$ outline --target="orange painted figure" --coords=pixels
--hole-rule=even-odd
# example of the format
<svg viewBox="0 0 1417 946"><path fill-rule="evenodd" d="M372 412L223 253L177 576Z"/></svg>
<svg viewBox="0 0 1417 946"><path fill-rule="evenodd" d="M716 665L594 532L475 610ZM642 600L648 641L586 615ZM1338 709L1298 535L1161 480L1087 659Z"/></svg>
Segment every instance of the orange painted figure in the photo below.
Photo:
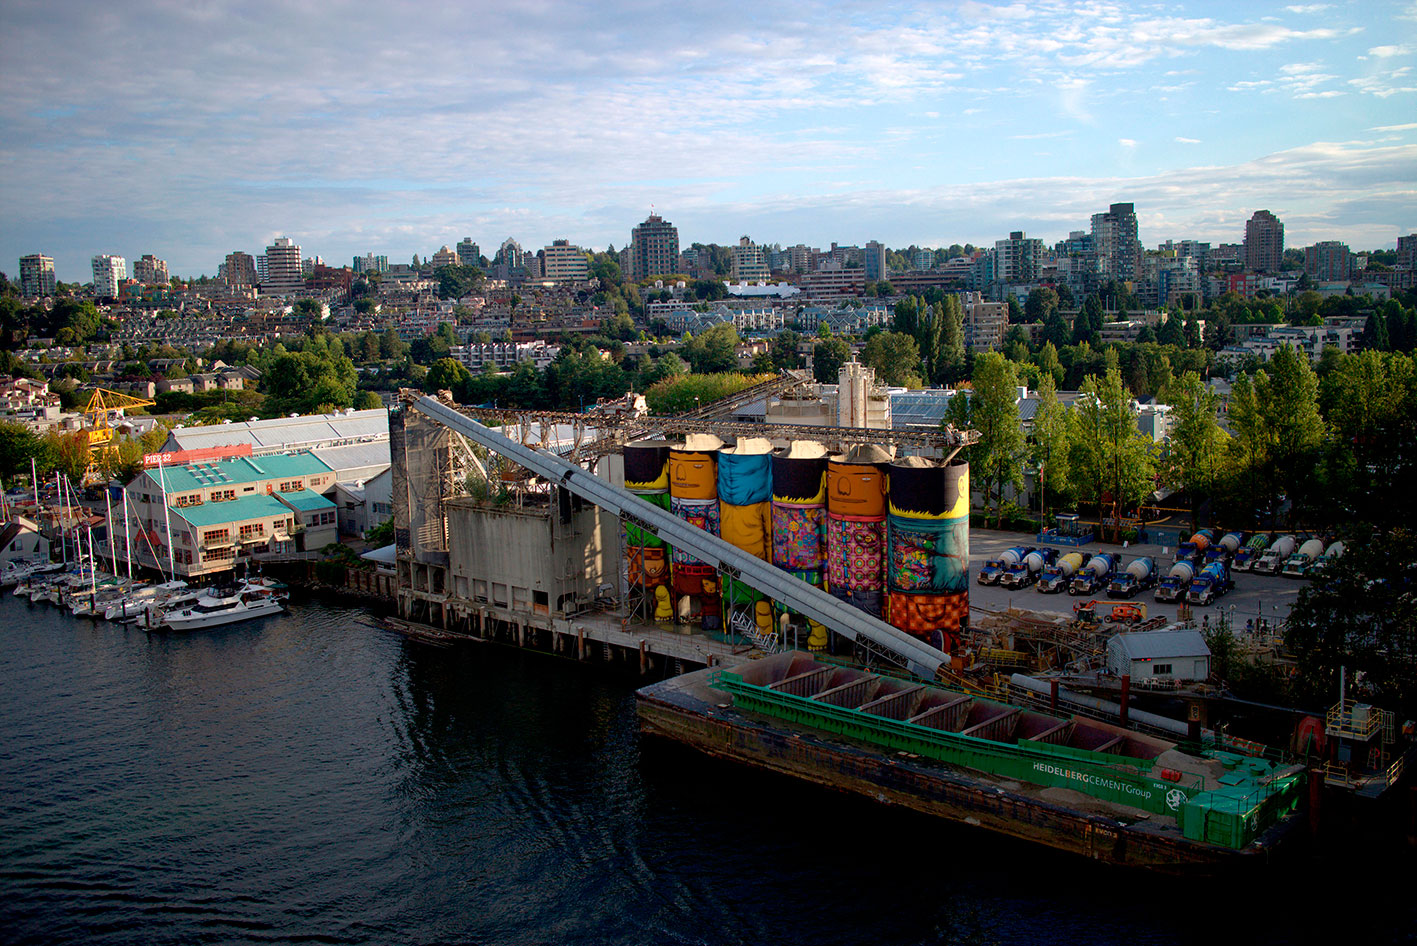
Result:
<svg viewBox="0 0 1417 946"><path fill-rule="evenodd" d="M886 476L879 467L872 465L829 461L827 465L827 503L829 512L834 515L855 517L863 519L878 519L886 516Z"/></svg>

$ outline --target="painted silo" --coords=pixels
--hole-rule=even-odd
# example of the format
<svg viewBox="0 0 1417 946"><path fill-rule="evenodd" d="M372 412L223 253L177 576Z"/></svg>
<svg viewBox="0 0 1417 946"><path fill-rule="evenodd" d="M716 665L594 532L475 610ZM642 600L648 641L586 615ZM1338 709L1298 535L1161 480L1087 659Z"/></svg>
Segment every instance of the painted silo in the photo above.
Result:
<svg viewBox="0 0 1417 946"><path fill-rule="evenodd" d="M690 434L683 445L671 447L669 451L669 478L670 508L675 516L714 535L720 535L720 514L717 493L717 456L723 442L710 435ZM704 616L706 629L717 629L717 579L715 569L684 552L676 549L671 553L674 593L680 600L685 596L692 598L686 614L681 600L678 612L681 618L699 614ZM714 604L705 608L705 597L714 597Z"/></svg>
<svg viewBox="0 0 1417 946"><path fill-rule="evenodd" d="M885 465L892 459L887 451L875 444L853 447L848 453L830 458L827 466L827 585L833 595L875 616L883 615L885 580L887 497Z"/></svg>
<svg viewBox="0 0 1417 946"><path fill-rule="evenodd" d="M968 463L958 462L947 466L935 461L911 456L888 466L887 605L888 622L906 632L931 640L949 653L957 649L960 630L968 623L969 505Z"/></svg>
<svg viewBox="0 0 1417 946"><path fill-rule="evenodd" d="M758 438L741 438L734 447L722 449L718 455L717 476L721 537L738 548L765 561L771 561L771 458L772 448L769 440ZM748 584L725 578L722 592L728 624L739 633L747 633L759 623L756 606L763 596Z"/></svg>
<svg viewBox="0 0 1417 946"><path fill-rule="evenodd" d="M639 441L627 444L623 451L626 489L667 512L671 507L669 489L669 443L662 441ZM650 588L669 584L670 576L667 547L662 539L628 523L625 527L627 572L630 585Z"/></svg>
<svg viewBox="0 0 1417 946"><path fill-rule="evenodd" d="M789 447L774 454L772 460L772 560L774 564L820 587L826 550L825 532L827 451L820 443L795 440Z"/></svg>

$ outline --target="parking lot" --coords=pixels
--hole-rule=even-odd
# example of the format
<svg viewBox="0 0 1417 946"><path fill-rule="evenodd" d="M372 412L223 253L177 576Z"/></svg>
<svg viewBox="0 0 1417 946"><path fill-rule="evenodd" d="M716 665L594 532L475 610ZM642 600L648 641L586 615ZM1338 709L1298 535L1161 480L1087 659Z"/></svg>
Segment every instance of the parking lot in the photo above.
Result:
<svg viewBox="0 0 1417 946"><path fill-rule="evenodd" d="M1063 614L1071 618L1073 604L1092 598L1111 601L1106 592L1080 599L1064 593L1046 594L1039 592L1036 585L1019 590L977 584L980 569L986 561L997 558L1009 547L1039 545L1035 537L1027 534L973 528L970 535L971 580L970 607L996 611L1011 607ZM1263 616L1270 623L1284 620L1306 580L1240 572L1233 574L1235 588L1208 607L1191 606L1197 621L1208 615L1213 622L1223 613L1230 615L1234 627L1243 631L1247 621ZM1078 548L1058 547L1060 556L1070 551L1120 553L1122 568L1135 557L1149 555L1157 558L1158 577L1164 576L1172 564L1175 547L1150 544L1134 544L1125 548L1105 542L1093 542ZM1162 615L1175 620L1178 604L1155 602L1152 588L1138 594L1133 600L1146 606L1148 617Z"/></svg>

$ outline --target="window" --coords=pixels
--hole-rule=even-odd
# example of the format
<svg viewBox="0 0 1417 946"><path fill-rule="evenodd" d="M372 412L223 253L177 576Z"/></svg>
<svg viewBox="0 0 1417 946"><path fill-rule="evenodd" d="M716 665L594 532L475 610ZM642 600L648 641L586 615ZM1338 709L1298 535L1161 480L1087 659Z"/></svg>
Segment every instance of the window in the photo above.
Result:
<svg viewBox="0 0 1417 946"><path fill-rule="evenodd" d="M265 528L264 523L250 523L241 526L239 532L241 540L247 540L263 536L265 532Z"/></svg>
<svg viewBox="0 0 1417 946"><path fill-rule="evenodd" d="M1168 675L1172 673L1172 665L1169 663L1156 663L1152 665L1152 675Z"/></svg>
<svg viewBox="0 0 1417 946"><path fill-rule="evenodd" d="M487 580L474 578L472 581L472 596L474 600L485 603L488 599Z"/></svg>
<svg viewBox="0 0 1417 946"><path fill-rule="evenodd" d="M278 491L281 492L292 492L302 489L302 483L299 481L285 481L280 484Z"/></svg>
<svg viewBox="0 0 1417 946"><path fill-rule="evenodd" d="M200 505L202 501L200 494L182 494L174 497L174 501L173 505L178 508L182 508Z"/></svg>
<svg viewBox="0 0 1417 946"><path fill-rule="evenodd" d="M202 532L202 542L204 545L217 544L229 540L230 536L228 529L220 529L218 530L210 530Z"/></svg>
<svg viewBox="0 0 1417 946"><path fill-rule="evenodd" d="M236 555L235 548L226 547L228 548L212 549L207 551L203 556L203 560L207 563L233 560Z"/></svg>
<svg viewBox="0 0 1417 946"><path fill-rule="evenodd" d="M508 592L507 585L502 583L492 582L492 600L494 605L505 607L508 602Z"/></svg>
<svg viewBox="0 0 1417 946"><path fill-rule="evenodd" d="M212 502L218 502L234 500L236 497L236 491L233 489L228 489L224 490L214 490L209 497Z"/></svg>

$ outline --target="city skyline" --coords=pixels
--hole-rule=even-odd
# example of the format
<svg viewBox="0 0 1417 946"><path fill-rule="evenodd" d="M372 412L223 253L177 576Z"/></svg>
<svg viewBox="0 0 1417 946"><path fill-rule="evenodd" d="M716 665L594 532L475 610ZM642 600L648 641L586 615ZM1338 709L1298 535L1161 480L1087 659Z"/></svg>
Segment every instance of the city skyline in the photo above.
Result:
<svg viewBox="0 0 1417 946"><path fill-rule="evenodd" d="M1006 5L965 2L952 6L834 7L804 21L747 7L710 12L629 5L591 9L548 3L519 10L393 7L338 13L262 4L110 9L89 3L7 7L0 62L9 95L0 106L4 173L0 177L0 268L13 276L19 256L45 253L64 282L84 281L94 255L159 255L176 275L210 274L233 249L255 254L283 234L337 266L371 251L401 262L470 236L486 249L510 235L532 249L562 238L584 247L620 246L653 209L677 225L681 242L856 243L987 246L1019 229L1051 245L1115 202L1135 203L1142 244L1185 238L1238 244L1254 211L1268 208L1284 221L1287 247L1338 239L1360 250L1384 247L1417 228L1417 122L1410 121L1417 95L1417 4L1347 4L1161 5L1050 2Z"/></svg>

